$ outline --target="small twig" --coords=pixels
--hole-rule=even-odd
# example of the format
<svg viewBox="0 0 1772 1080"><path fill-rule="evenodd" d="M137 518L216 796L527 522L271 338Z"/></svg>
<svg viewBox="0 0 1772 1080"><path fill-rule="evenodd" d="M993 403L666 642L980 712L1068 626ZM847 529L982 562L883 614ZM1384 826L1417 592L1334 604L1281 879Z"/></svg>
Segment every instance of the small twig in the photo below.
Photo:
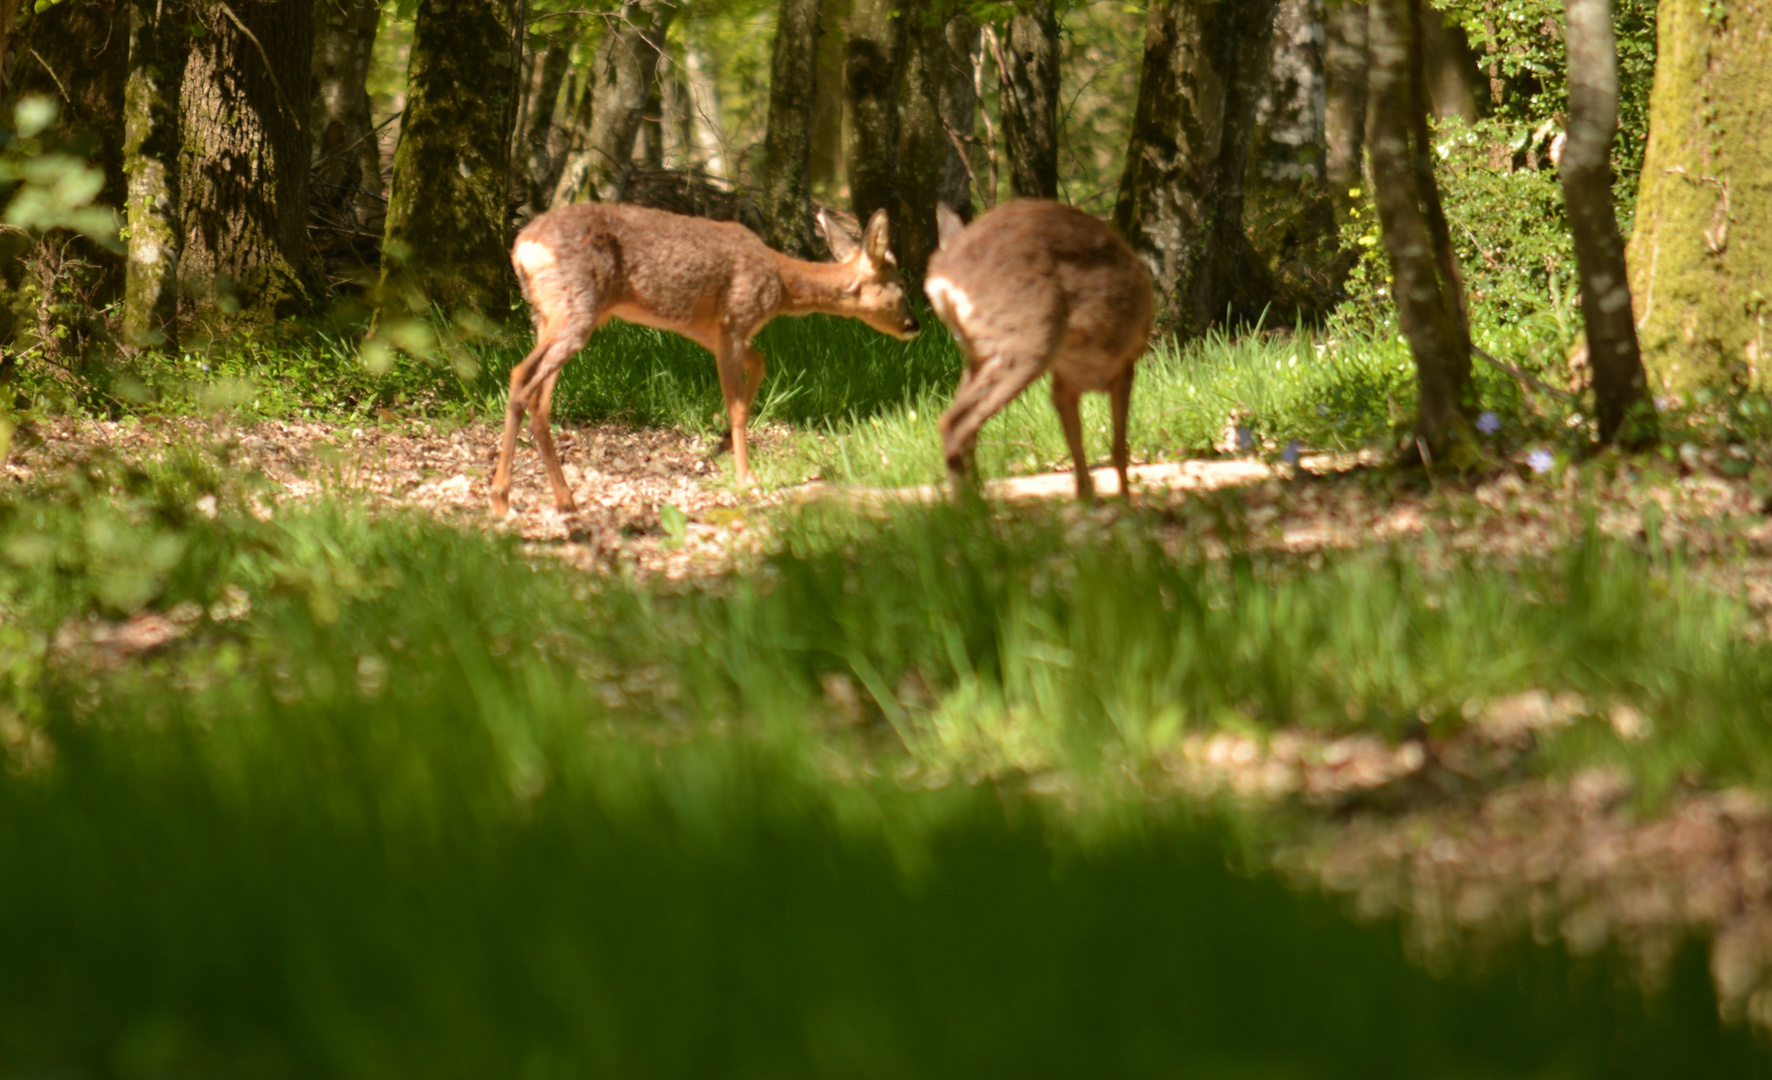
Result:
<svg viewBox="0 0 1772 1080"><path fill-rule="evenodd" d="M30 51L32 57L36 59L49 75L68 104L72 105L72 99L65 85L50 65L33 47Z"/></svg>
<svg viewBox="0 0 1772 1080"><path fill-rule="evenodd" d="M1530 397L1530 388L1535 387L1541 391L1570 403L1578 401L1576 395L1549 385L1517 368L1497 359L1473 343L1470 346L1472 354L1498 369L1514 377Z"/></svg>

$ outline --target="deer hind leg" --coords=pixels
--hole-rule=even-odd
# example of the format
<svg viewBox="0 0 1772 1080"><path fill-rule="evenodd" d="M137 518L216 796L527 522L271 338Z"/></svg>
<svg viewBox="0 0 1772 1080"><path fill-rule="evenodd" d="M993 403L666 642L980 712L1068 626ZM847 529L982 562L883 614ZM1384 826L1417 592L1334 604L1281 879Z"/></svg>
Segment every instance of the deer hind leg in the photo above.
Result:
<svg viewBox="0 0 1772 1080"><path fill-rule="evenodd" d="M1129 453L1127 435L1130 396L1134 373L1134 364L1129 361L1124 370L1110 387L1113 431L1113 463L1119 479L1122 498L1130 499L1129 476Z"/></svg>
<svg viewBox="0 0 1772 1080"><path fill-rule="evenodd" d="M526 411L535 412L545 438L547 421L546 404L541 393L544 387L551 392L553 382L559 371L583 346L588 339L592 323L588 320L575 320L560 330L550 327L542 331L535 349L512 371L506 417L500 453L492 484L491 502L494 515L505 516L510 512L509 499L512 467L519 430ZM545 445L544 460L551 459L558 468L550 437Z"/></svg>
<svg viewBox="0 0 1772 1080"><path fill-rule="evenodd" d="M1065 438L1074 462L1077 495L1078 501L1091 502L1094 497L1093 482L1089 470L1079 411L1080 392L1059 374L1054 371L1052 385L1052 401L1059 415Z"/></svg>
<svg viewBox="0 0 1772 1080"><path fill-rule="evenodd" d="M1047 364L1041 360L988 360L971 373L940 422L944 455L950 474L957 487L963 485L974 453L978 431L987 420L1003 408L1046 370Z"/></svg>
<svg viewBox="0 0 1772 1080"><path fill-rule="evenodd" d="M538 446L555 498L556 508L563 513L574 513L576 508L570 487L566 480L550 430L551 398L560 374L557 368L544 379L529 407L532 435Z"/></svg>

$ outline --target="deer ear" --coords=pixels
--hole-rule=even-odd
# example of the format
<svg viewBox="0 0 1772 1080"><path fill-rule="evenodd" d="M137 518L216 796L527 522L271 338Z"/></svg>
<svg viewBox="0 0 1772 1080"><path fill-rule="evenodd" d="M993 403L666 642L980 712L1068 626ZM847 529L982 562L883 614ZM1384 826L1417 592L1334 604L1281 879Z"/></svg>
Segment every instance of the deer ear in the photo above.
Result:
<svg viewBox="0 0 1772 1080"><path fill-rule="evenodd" d="M964 223L956 212L945 203L937 203L936 215L938 238L938 249L944 249L950 246L958 237L964 228Z"/></svg>
<svg viewBox="0 0 1772 1080"><path fill-rule="evenodd" d="M856 249L856 244L843 228L829 217L825 210L821 208L817 215L817 223L834 258L840 262L847 260Z"/></svg>
<svg viewBox="0 0 1772 1080"><path fill-rule="evenodd" d="M889 225L886 211L882 207L871 216L864 234L862 244L864 255L874 263L888 263L893 261L889 249Z"/></svg>

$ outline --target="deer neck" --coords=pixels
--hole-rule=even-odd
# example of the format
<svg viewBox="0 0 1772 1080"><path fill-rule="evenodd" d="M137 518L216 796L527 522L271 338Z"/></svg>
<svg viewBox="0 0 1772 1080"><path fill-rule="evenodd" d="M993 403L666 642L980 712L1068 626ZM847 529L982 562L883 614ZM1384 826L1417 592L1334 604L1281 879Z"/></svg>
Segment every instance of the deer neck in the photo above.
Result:
<svg viewBox="0 0 1772 1080"><path fill-rule="evenodd" d="M778 270L783 289L783 302L779 313L789 315L802 315L817 313L845 315L854 313L857 300L850 290L854 275L853 268L843 263L822 263L799 260L777 253Z"/></svg>

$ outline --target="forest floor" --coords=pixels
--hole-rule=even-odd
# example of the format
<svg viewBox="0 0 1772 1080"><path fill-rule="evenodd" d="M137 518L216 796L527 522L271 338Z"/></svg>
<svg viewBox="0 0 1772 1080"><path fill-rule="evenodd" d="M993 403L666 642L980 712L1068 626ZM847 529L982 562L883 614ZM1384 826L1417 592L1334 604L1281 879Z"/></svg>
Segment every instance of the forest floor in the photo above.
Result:
<svg viewBox="0 0 1772 1080"><path fill-rule="evenodd" d="M1427 962L1517 939L1560 940L1577 955L1619 946L1653 984L1689 938L1710 939L1713 976L1723 1011L1772 1027L1772 803L1763 791L1737 786L1716 789L1693 774L1647 805L1624 770L1602 764L1548 772L1532 753L1538 737L1597 714L1625 741L1642 738L1652 722L1631 705L1530 688L1466 708L1468 725L1450 737L1385 738L1305 729L1193 731L1156 756L1156 786L1207 806L1226 797L1276 823L1268 855L1291 878L1349 897L1361 916L1400 916L1414 950ZM256 478L264 510L321 498L355 498L372 507L420 509L458 528L515 532L529 549L599 573L626 566L642 578L701 579L741 569L767 547L772 514L785 504L821 499L888 513L894 500L925 501L940 489L849 489L816 483L774 492L737 492L703 436L610 424L564 425L557 438L581 511L568 517L551 510L545 479L526 435L517 460L515 516L494 522L484 507L500 431L493 423L412 423L357 426L267 421L238 425L187 420L112 423L61 418L29 432L5 468L19 482L96 451L143 461L191 445ZM1508 468L1479 483L1434 486L1370 466L1351 454L1306 456L1297 467L1229 457L1143 466L1132 500L1064 511L1087 521L1131 515L1153 531L1216 549L1263 548L1295 554L1402 545L1424 564L1474 557L1508 563L1571 545L1590 529L1638 546L1652 535L1712 587L1747 603L1743 634L1764 638L1772 626L1772 504L1725 447L1672 465L1605 459L1544 475ZM57 636L63 643L107 641L123 651L158 648L180 631L160 613L142 613L132 625L93 625ZM1071 498L1069 473L999 480L994 498ZM753 434L754 453L767 457L787 435L767 427Z"/></svg>

